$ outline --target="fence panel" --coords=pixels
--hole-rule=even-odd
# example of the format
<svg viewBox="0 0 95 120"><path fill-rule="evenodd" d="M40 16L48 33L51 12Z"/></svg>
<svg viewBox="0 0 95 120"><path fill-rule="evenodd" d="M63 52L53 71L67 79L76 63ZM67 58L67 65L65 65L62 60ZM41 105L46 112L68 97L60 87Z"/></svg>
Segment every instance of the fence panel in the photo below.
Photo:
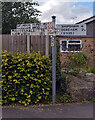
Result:
<svg viewBox="0 0 95 120"><path fill-rule="evenodd" d="M45 43L46 39L45 36L31 36L30 39L30 45L32 49L32 50L37 51L35 52L41 51L42 55L45 55L45 47L46 49Z"/></svg>
<svg viewBox="0 0 95 120"><path fill-rule="evenodd" d="M6 50L9 52L10 52L14 53L18 51L19 52L25 53L23 52L27 51L27 36L23 35L25 36L16 36L6 35L2 35L2 49L3 51ZM41 51L42 55L45 55L46 45L46 36L44 35L34 35L36 36L32 35L34 36L30 36L30 50L32 47L32 50L36 52Z"/></svg>

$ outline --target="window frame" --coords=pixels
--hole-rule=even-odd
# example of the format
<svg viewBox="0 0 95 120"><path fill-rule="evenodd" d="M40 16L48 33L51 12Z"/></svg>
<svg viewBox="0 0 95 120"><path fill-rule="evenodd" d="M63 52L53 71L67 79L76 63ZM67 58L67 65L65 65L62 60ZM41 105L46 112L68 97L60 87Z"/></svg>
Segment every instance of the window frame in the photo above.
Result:
<svg viewBox="0 0 95 120"><path fill-rule="evenodd" d="M81 52L81 50L79 51L72 51L68 50L68 47L70 45L80 45L80 48L82 48L82 40L74 40L62 39L64 40L60 40L60 51L63 52ZM62 42L64 41L68 42L67 43L66 47L67 49L66 51L62 50ZM69 43L69 41L80 41L80 43Z"/></svg>

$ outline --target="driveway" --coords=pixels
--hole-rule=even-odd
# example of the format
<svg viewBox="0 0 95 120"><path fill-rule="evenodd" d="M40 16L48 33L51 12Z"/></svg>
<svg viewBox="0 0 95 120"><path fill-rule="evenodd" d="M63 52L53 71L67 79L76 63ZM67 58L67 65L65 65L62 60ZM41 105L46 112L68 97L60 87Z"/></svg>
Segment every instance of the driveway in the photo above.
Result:
<svg viewBox="0 0 95 120"><path fill-rule="evenodd" d="M3 106L2 111L2 117L5 118L93 118L93 103L85 103L83 104L79 103L75 104L76 103L72 104L66 104L54 105L46 106L48 105L44 106L30 106L26 107L22 106L9 106L11 107L7 106Z"/></svg>

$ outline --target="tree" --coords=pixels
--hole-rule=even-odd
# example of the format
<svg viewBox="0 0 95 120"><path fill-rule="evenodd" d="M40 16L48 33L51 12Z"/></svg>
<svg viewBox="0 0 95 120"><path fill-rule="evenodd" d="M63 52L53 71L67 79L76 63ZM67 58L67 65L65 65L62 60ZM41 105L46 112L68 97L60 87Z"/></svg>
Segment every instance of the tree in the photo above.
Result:
<svg viewBox="0 0 95 120"><path fill-rule="evenodd" d="M5 34L10 34L11 30L12 29L16 28L17 23L18 24L29 23L39 22L37 18L40 14L41 12L34 8L35 4L36 6L40 5L36 2L30 1L32 2L2 2L2 33Z"/></svg>

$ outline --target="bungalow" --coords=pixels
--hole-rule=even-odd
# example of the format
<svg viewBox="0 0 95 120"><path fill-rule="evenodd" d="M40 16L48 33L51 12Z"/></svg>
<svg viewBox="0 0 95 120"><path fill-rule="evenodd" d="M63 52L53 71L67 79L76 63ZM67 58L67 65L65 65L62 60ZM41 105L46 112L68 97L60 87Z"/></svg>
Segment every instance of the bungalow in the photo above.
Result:
<svg viewBox="0 0 95 120"><path fill-rule="evenodd" d="M95 16L91 17L82 21L79 22L75 24L71 24L67 25L68 24L61 24L61 25L59 24L55 26L60 30L58 31L60 31L58 36L57 34L57 37L60 42L60 46L61 58L60 57L61 61L61 65L63 66L64 64L65 59L66 61L66 53L71 52L79 52L81 51L87 55L89 59L89 62L88 62L90 66L94 66L93 65L95 66Z"/></svg>

